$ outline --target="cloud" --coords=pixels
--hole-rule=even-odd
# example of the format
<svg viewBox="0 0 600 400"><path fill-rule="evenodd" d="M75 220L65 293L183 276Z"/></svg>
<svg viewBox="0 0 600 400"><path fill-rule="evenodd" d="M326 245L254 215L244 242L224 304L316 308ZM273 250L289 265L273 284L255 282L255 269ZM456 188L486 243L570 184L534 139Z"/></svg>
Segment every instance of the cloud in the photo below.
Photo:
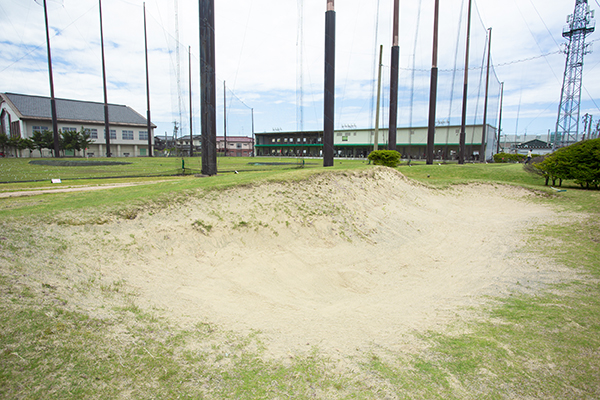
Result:
<svg viewBox="0 0 600 400"><path fill-rule="evenodd" d="M216 3L215 15L218 110L222 107L222 82L256 112L255 130L295 129L300 125L297 98L298 83L303 83L303 125L309 129L322 129L322 105L325 5L320 2L303 2L303 35L299 37L298 2L291 0L221 0ZM564 55L555 54L526 61L520 61L558 51L566 16L573 12L573 4L535 0L527 2L492 2L474 2L469 73L469 114L481 111L480 69L485 59L487 27L492 27L492 54L497 80L493 78L490 90L495 96L492 105L498 104L499 81L505 81L505 126L527 126L528 131L544 132L554 128L564 66ZM199 62L198 1L192 0L146 0L150 70L152 115L160 133L172 130L172 121L179 119L179 102L182 106L182 132L188 130L188 45L192 53L192 86L195 129L199 129ZM378 15L375 1L348 0L336 3L336 125L355 123L361 127L372 126L374 88L379 44L384 46L384 86L388 91L392 2L381 2ZM64 0L63 4L50 2L49 17L57 96L96 101L103 101L98 0ZM0 52L0 90L41 95L49 94L43 9L32 0L15 1L0 5ZM102 0L109 102L128 105L145 115L146 100L142 0ZM425 124L427 119L433 26L432 2L401 2L400 41L400 124ZM441 3L440 18L438 114L445 118L451 108L453 120L460 117L466 29L466 0L449 0ZM595 102L585 98L600 92L599 55L593 52L585 57L583 101L587 112L600 114ZM515 110L520 107L519 118L531 118L531 122L517 123ZM389 101L389 92L383 96L384 111ZM247 134L252 130L249 122L242 128ZM175 3L179 20L177 32L175 21Z"/></svg>

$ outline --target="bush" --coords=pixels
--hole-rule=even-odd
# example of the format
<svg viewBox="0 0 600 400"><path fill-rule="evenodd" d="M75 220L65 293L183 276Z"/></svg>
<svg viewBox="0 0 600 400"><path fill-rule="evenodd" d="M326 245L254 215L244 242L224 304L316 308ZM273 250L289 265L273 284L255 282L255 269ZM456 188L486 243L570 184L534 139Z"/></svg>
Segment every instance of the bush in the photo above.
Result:
<svg viewBox="0 0 600 400"><path fill-rule="evenodd" d="M368 159L373 162L374 165L382 165L390 167L396 167L399 165L401 156L400 153L394 150L379 150L371 152L368 156Z"/></svg>
<svg viewBox="0 0 600 400"><path fill-rule="evenodd" d="M559 181L559 187L563 180L573 180L582 187L589 188L592 186L597 188L600 183L600 139L594 139L576 143L570 146L562 148L547 156L542 162L535 165L542 173L546 180L546 186L551 179L553 186L558 179Z"/></svg>
<svg viewBox="0 0 600 400"><path fill-rule="evenodd" d="M526 155L518 154L500 153L493 155L494 162L497 163L518 163L523 161L526 159Z"/></svg>

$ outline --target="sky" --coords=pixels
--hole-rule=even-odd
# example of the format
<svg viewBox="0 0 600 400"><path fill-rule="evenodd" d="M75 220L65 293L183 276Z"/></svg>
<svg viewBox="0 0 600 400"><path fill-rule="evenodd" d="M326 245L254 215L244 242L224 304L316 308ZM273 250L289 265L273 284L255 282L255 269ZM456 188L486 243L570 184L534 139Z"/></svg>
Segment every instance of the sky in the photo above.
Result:
<svg viewBox="0 0 600 400"><path fill-rule="evenodd" d="M215 0L215 21L217 93L217 133L246 136L263 131L323 130L324 39L326 0ZM483 122L488 27L491 31L491 67L487 121L494 126L499 125L500 82L504 82L502 132L508 135L539 135L543 140L556 125L565 63L562 32L568 15L573 13L576 0L473 0L469 70L467 124ZM173 134L175 121L181 135L196 134L200 134L199 19L197 0L146 0L146 10L152 123L157 125L156 135ZM379 51L383 47L381 128L388 125L393 0L339 0L335 2L336 22L336 77L335 128L372 128L375 124L376 87ZM99 0L47 0L56 98L103 102ZM50 96L43 0L0 0L0 92ZM144 116L147 110L143 0L101 0L109 103L128 105ZM400 0L400 77L398 127L427 126L429 93L432 53L434 0ZM460 124L465 60L468 0L440 0L437 109L438 125ZM585 55L580 113L600 118L600 52ZM600 10L599 0L589 0L590 9ZM594 31L585 42L594 43L600 34ZM192 111L190 119L190 75Z"/></svg>

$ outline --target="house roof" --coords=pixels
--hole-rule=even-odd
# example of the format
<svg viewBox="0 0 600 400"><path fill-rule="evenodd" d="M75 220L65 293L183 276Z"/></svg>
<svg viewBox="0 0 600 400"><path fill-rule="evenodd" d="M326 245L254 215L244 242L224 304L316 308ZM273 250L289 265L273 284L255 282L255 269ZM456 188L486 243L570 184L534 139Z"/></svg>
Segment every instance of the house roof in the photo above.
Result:
<svg viewBox="0 0 600 400"><path fill-rule="evenodd" d="M57 117L60 122L71 122L104 123L104 103L63 99L56 98ZM47 120L51 120L51 99L48 97L27 95L11 93L1 93L0 96L11 104L21 119ZM147 119L128 106L113 104L108 104L110 123L117 124L147 126Z"/></svg>
<svg viewBox="0 0 600 400"><path fill-rule="evenodd" d="M544 149L551 148L551 146L549 143L542 141L538 139L534 139L526 142L520 143L519 144L515 146L520 149Z"/></svg>

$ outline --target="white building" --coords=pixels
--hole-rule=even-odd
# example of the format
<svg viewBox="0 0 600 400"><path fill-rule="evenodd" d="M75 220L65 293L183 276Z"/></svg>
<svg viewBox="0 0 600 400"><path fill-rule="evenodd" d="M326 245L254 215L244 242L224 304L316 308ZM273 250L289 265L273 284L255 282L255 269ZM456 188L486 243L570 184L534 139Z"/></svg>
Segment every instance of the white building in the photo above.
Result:
<svg viewBox="0 0 600 400"><path fill-rule="evenodd" d="M9 93L0 93L0 130L10 137L32 138L34 132L52 131L51 102L49 97L37 96ZM106 141L104 133L104 103L81 101L65 99L56 99L58 126L59 131L79 131L83 129L90 133L91 146L85 151L86 155L94 157L106 156ZM126 105L109 104L109 122L111 155L118 157L148 156L148 142L147 119ZM36 150L33 156L50 156L50 150L42 150L43 154ZM150 138L154 143L153 131L156 126L151 124L152 130ZM65 155L85 155L69 153Z"/></svg>

